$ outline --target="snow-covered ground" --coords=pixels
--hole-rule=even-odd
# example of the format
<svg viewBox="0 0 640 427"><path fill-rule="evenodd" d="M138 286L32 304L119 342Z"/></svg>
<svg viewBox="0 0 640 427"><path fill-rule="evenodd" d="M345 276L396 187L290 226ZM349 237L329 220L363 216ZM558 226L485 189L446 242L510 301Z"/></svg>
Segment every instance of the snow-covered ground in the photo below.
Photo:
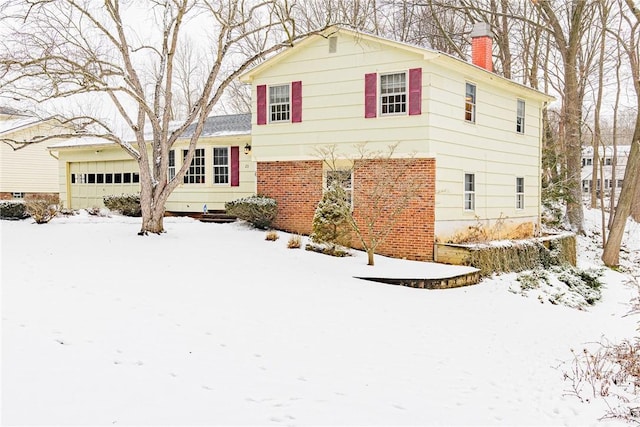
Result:
<svg viewBox="0 0 640 427"><path fill-rule="evenodd" d="M476 286L447 290L421 290L353 279L368 268L364 254L338 259L299 249L287 249L287 234L275 242L264 241L265 234L240 224L206 224L183 218L166 218L166 235L138 237L139 220L123 217L101 218L84 214L37 226L30 221L1 221L2 317L2 425L10 425L610 425L622 425L618 420L597 421L608 409L603 399L581 404L562 376L575 351L604 337L613 342L634 336L637 318L626 316L630 301L637 293L624 274L606 270L603 300L585 312L510 292L506 275L487 280ZM431 265L377 257L376 275L416 269L425 274ZM628 269L637 267L640 238L640 227L634 223L627 241ZM580 266L599 265L597 247L587 239L580 239ZM595 213L589 213L589 225L595 224Z"/></svg>

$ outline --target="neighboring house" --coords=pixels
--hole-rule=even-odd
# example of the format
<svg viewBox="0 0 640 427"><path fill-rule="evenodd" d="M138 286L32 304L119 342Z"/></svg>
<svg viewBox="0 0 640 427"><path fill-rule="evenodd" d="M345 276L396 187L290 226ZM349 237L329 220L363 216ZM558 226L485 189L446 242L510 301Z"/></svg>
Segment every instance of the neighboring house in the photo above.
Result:
<svg viewBox="0 0 640 427"><path fill-rule="evenodd" d="M167 201L166 210L170 212L202 212L204 205L210 210L223 210L225 202L255 194L255 164L247 153L251 150L250 129L250 114L208 117L197 145L195 156L183 181L174 191ZM60 197L65 207L72 209L103 207L103 196L136 193L140 191L138 163L117 144L101 139L80 137L60 142L49 147L59 158ZM182 167L182 160L195 124L187 129L183 138L178 139L170 153L169 179Z"/></svg>
<svg viewBox="0 0 640 427"><path fill-rule="evenodd" d="M52 135L60 133L60 123L53 118L43 119L26 114L7 107L0 107L0 200L33 198L43 195L58 195L58 166L57 159L50 154L46 147L47 143L24 144L24 141L30 140L34 137Z"/></svg>
<svg viewBox="0 0 640 427"><path fill-rule="evenodd" d="M329 168L318 155L318 148L333 146L344 159L357 158L356 147L364 144L369 151L383 150L398 143L394 157L412 157L411 179L421 183L421 191L394 228L391 239L376 252L381 254L420 260L432 260L434 243L479 224L538 229L540 219L541 111L552 97L494 74L491 68L491 37L487 26L473 29L473 65L443 53L337 27L309 37L244 74L240 80L252 84L252 155L257 162L257 193L274 197L278 203L277 228L304 234L310 233L314 211L326 185ZM351 186L354 214L358 216L359 201L366 196L372 178L366 166L343 178L344 186ZM402 163L386 160L391 169Z"/></svg>
<svg viewBox="0 0 640 427"><path fill-rule="evenodd" d="M596 186L598 193L603 185L606 193L604 194L609 194L614 186L619 193L622 186L623 181L628 158L631 146L626 145L616 147L616 159L614 159L614 153L613 146L599 147L598 151L598 155L602 168L598 167ZM582 152L582 162L581 175L582 189L584 193L590 193L593 187L593 168L594 156L593 147L583 147Z"/></svg>

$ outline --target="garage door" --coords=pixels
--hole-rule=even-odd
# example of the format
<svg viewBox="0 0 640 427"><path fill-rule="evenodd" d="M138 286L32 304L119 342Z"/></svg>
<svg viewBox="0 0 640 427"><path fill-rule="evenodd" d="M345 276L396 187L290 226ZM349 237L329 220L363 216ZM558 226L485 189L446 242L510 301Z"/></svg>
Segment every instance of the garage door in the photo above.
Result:
<svg viewBox="0 0 640 427"><path fill-rule="evenodd" d="M139 169L137 164L133 159L123 161L83 162L70 163L70 182L69 186L71 205L71 209L78 209L96 207L104 207L103 197L107 195L132 194L140 191L139 178Z"/></svg>

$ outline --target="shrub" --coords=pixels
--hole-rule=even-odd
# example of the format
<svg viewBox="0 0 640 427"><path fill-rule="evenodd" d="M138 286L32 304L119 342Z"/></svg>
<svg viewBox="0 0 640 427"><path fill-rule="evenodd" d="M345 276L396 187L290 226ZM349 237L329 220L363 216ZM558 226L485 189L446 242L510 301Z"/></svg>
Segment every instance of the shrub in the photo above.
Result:
<svg viewBox="0 0 640 427"><path fill-rule="evenodd" d="M301 241L302 239L300 235L292 235L289 240L287 244L288 249L296 249L301 247Z"/></svg>
<svg viewBox="0 0 640 427"><path fill-rule="evenodd" d="M275 241L279 239L279 236L277 232L275 231L269 231L266 233L265 240L270 241Z"/></svg>
<svg viewBox="0 0 640 427"><path fill-rule="evenodd" d="M7 200L2 200L0 203L0 219L7 219L16 220L23 219L29 216L26 210L26 206L23 201Z"/></svg>
<svg viewBox="0 0 640 427"><path fill-rule="evenodd" d="M339 184L333 183L324 193L322 198L319 202L315 211L312 225L313 231L310 237L312 241L317 244L325 244L328 251L337 251L339 247L349 247L351 244L351 234L352 228L349 221L351 213L350 210L350 205L347 200L347 193Z"/></svg>
<svg viewBox="0 0 640 427"><path fill-rule="evenodd" d="M268 229L276 216L277 212L277 205L275 200L265 196L252 196L225 203L226 214L235 216L250 223L257 228L262 229Z"/></svg>
<svg viewBox="0 0 640 427"><path fill-rule="evenodd" d="M34 199L30 199L25 202L27 213L34 219L36 223L41 224L48 223L51 219L55 217L59 209L58 202L59 204L59 197L49 195Z"/></svg>
<svg viewBox="0 0 640 427"><path fill-rule="evenodd" d="M103 200L104 204L109 210L118 212L126 216L137 217L141 216L140 195L138 194L124 194L120 195L110 195L104 196Z"/></svg>

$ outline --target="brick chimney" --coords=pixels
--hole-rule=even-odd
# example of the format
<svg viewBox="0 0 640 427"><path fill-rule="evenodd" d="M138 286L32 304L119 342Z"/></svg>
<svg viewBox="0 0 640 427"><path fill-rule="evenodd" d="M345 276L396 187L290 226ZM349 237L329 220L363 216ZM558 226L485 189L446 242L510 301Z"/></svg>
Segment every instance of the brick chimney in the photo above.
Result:
<svg viewBox="0 0 640 427"><path fill-rule="evenodd" d="M475 23L471 33L472 43L472 63L491 72L493 71L492 60L492 34L489 23L479 22Z"/></svg>

